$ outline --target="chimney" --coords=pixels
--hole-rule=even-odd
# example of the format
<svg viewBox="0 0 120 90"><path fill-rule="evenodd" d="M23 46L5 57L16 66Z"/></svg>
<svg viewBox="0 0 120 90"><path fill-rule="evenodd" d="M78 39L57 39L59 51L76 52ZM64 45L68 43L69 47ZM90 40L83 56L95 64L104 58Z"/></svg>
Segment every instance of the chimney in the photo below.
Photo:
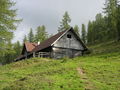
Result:
<svg viewBox="0 0 120 90"><path fill-rule="evenodd" d="M38 41L38 45L40 45L40 41Z"/></svg>

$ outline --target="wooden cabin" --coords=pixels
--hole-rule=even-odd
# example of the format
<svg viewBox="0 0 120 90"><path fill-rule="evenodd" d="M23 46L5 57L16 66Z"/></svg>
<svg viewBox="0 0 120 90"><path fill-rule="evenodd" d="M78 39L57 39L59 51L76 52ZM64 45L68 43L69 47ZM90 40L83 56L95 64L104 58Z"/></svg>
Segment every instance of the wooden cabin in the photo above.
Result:
<svg viewBox="0 0 120 90"><path fill-rule="evenodd" d="M70 30L66 30L62 32L60 32L57 34L51 37L38 45L39 44L33 43L26 43L24 44L22 52L20 57L17 58L16 61L23 59L34 57L46 57L58 59L65 57L73 58L74 57L78 56L82 56L87 49L87 48L83 42L82 42L80 38L75 32L73 29L73 28L68 29Z"/></svg>

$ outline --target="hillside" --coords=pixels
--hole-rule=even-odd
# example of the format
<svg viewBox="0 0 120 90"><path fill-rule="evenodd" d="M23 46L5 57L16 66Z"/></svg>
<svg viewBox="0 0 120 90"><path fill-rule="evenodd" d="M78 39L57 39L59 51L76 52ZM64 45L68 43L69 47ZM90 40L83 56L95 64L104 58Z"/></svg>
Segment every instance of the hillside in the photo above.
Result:
<svg viewBox="0 0 120 90"><path fill-rule="evenodd" d="M98 44L95 46L90 46L91 51L92 49L92 54L81 57L77 57L73 59L69 59L65 58L61 60L56 60L40 58L34 58L27 60L25 60L9 64L4 66L0 66L0 90L26 90L86 90L119 90L120 88L120 43L108 42L109 43Z"/></svg>
<svg viewBox="0 0 120 90"><path fill-rule="evenodd" d="M106 54L113 53L120 52L120 42L110 41L109 42L105 42L98 44L89 46L89 49L93 52L90 54L95 55Z"/></svg>

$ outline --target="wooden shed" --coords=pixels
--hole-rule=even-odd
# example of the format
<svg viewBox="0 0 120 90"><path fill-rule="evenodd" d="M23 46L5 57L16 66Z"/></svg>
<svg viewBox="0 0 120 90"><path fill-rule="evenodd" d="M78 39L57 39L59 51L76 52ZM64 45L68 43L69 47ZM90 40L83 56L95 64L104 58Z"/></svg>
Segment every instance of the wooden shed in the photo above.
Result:
<svg viewBox="0 0 120 90"><path fill-rule="evenodd" d="M73 29L73 28L68 29L70 30L66 30L62 32L60 32L57 34L51 37L38 45L35 43L25 43L22 51L21 57L16 59L17 60L26 59L24 58L39 57L48 57L57 59L61 58L66 57L72 58L78 56L82 56L87 49L86 45L82 42L80 38L75 32Z"/></svg>

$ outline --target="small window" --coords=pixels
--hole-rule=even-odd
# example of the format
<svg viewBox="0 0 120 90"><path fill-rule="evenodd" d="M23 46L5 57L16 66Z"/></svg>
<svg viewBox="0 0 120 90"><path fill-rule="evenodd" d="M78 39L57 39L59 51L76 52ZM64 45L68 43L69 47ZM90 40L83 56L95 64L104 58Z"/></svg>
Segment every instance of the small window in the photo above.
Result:
<svg viewBox="0 0 120 90"><path fill-rule="evenodd" d="M71 38L72 37L69 33L67 36L67 38Z"/></svg>

